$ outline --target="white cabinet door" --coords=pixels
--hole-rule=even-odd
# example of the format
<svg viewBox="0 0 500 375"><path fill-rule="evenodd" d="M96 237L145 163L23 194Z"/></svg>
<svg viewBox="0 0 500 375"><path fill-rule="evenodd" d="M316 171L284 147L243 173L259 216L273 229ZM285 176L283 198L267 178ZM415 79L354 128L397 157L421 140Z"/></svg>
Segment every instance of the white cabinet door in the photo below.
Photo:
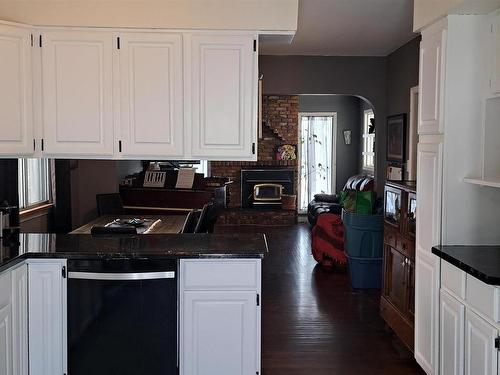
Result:
<svg viewBox="0 0 500 375"><path fill-rule="evenodd" d="M66 30L62 31L50 31L42 33L43 129L43 150L47 156L103 156L113 156L114 133L113 129L112 84L113 73L112 68L113 47L115 40L111 32L73 31Z"/></svg>
<svg viewBox="0 0 500 375"><path fill-rule="evenodd" d="M443 133L443 97L445 58L446 34L445 24L443 20L423 31L420 47L419 84L420 95L419 106L419 115L418 134L434 134Z"/></svg>
<svg viewBox="0 0 500 375"><path fill-rule="evenodd" d="M181 375L255 375L259 369L257 361L258 320L257 318L256 293L249 291L185 291L183 298L183 324L181 330L182 337L181 358Z"/></svg>
<svg viewBox="0 0 500 375"><path fill-rule="evenodd" d="M465 361L466 375L497 375L498 369L498 351L495 347L495 340L498 336L498 329L488 323L473 312L468 309L466 315L465 348Z"/></svg>
<svg viewBox="0 0 500 375"><path fill-rule="evenodd" d="M489 40L490 44L490 62L491 66L490 85L490 92L492 95L496 95L500 94L500 15L496 15L493 19L490 28L491 32Z"/></svg>
<svg viewBox="0 0 500 375"><path fill-rule="evenodd" d="M22 265L12 271L12 307L13 345L13 375L28 375L28 289L28 274L27 265Z"/></svg>
<svg viewBox="0 0 500 375"><path fill-rule="evenodd" d="M256 91L258 82L256 70L256 59L257 54L254 50L254 36L233 36L201 35L197 34L190 37L190 47L187 68L187 101L190 105L191 137L191 151L194 158L217 160L251 160L256 158L252 145L256 140Z"/></svg>
<svg viewBox="0 0 500 375"><path fill-rule="evenodd" d="M442 165L443 153L443 144L438 140L434 143L419 143L417 150L417 181L418 203L418 214L416 220L416 250L431 253L432 246L441 244L441 229L442 211L441 204L443 169Z"/></svg>
<svg viewBox="0 0 500 375"><path fill-rule="evenodd" d="M33 141L34 143L32 88L32 62L31 31L26 28L4 25L0 25L0 121L0 155L15 156L31 155L34 151Z"/></svg>
<svg viewBox="0 0 500 375"><path fill-rule="evenodd" d="M0 375L12 375L12 321L11 298L11 272L7 272L0 275Z"/></svg>
<svg viewBox="0 0 500 375"><path fill-rule="evenodd" d="M30 375L57 375L66 373L66 280L62 276L62 267L66 262L56 260L48 262L30 262L28 267L29 277L29 287L28 291L29 305L29 363Z"/></svg>
<svg viewBox="0 0 500 375"><path fill-rule="evenodd" d="M170 33L122 33L120 37L121 111L122 155L136 157L146 156L159 158L178 157L183 155L184 128L183 119L183 76L182 35Z"/></svg>
<svg viewBox="0 0 500 375"><path fill-rule="evenodd" d="M464 351L465 345L464 341L465 325L465 306L459 301L443 290L441 290L440 309L440 375L464 375Z"/></svg>
<svg viewBox="0 0 500 375"><path fill-rule="evenodd" d="M428 252L416 251L415 305L415 358L427 374L438 374L439 332L439 258Z"/></svg>

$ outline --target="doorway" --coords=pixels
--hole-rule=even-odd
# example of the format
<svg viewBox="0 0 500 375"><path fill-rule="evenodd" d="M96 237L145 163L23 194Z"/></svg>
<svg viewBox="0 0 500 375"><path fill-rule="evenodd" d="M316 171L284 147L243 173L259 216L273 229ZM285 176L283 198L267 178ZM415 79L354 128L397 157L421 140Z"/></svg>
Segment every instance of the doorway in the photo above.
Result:
<svg viewBox="0 0 500 375"><path fill-rule="evenodd" d="M313 198L315 194L334 194L336 191L336 145L337 123L337 112L301 112L299 116L299 206L299 213L303 213L307 211L307 205Z"/></svg>

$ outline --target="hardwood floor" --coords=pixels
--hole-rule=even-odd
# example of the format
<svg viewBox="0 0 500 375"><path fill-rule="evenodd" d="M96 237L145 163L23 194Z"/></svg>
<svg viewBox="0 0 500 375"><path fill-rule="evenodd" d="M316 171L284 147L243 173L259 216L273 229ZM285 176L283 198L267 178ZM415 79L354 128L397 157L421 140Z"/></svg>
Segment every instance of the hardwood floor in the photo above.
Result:
<svg viewBox="0 0 500 375"><path fill-rule="evenodd" d="M263 375L281 375L392 374L423 374L411 355L385 325L379 314L379 291L353 290L350 285L348 272L344 270L326 271L318 266L310 254L310 227L306 224L283 228L263 228L257 231L267 233L270 254L263 260L262 311L262 363ZM243 231L253 231L249 227L239 229Z"/></svg>

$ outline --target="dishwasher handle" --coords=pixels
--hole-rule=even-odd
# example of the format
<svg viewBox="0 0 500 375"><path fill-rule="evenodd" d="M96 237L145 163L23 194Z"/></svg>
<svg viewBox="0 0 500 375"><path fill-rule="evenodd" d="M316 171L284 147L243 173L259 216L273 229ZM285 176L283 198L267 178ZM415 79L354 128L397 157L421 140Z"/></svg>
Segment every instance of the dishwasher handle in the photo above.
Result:
<svg viewBox="0 0 500 375"><path fill-rule="evenodd" d="M116 281L125 281L129 280L134 281L142 280L165 279L175 279L175 271L155 272L148 272L126 273L101 273L89 272L71 271L67 273L69 279L97 280Z"/></svg>

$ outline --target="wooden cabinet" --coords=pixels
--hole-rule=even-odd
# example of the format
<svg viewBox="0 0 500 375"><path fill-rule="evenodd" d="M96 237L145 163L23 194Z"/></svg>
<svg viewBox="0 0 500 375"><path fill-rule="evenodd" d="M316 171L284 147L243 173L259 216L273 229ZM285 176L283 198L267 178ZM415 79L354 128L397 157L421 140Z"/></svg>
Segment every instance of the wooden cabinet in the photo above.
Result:
<svg viewBox="0 0 500 375"><path fill-rule="evenodd" d="M191 130L191 153L194 158L203 158L215 160L256 160L256 121L257 111L257 68L256 35L219 35L193 34L186 38L187 49L190 57L186 61L187 76L186 81L186 101L189 107Z"/></svg>
<svg viewBox="0 0 500 375"><path fill-rule="evenodd" d="M67 319L66 308L66 279L62 277L62 268L65 264L65 260L31 260L28 266L29 330L29 363L30 375L52 375L63 374L67 372L66 355L66 323Z"/></svg>
<svg viewBox="0 0 500 375"><path fill-rule="evenodd" d="M260 372L260 281L261 265L260 260L198 260L181 260L180 283L181 316L180 327L180 375L210 375L214 374L229 375L253 375Z"/></svg>
<svg viewBox="0 0 500 375"><path fill-rule="evenodd" d="M418 134L436 134L443 133L444 129L443 125L444 79L446 36L446 21L444 20L433 25L422 32L422 40L420 45L419 86L420 93L419 108L419 115Z"/></svg>
<svg viewBox="0 0 500 375"><path fill-rule="evenodd" d="M1 58L0 83L0 155L13 156L28 156L34 153L34 135L32 89L32 63L31 30L25 27L4 25L0 25L0 54Z"/></svg>
<svg viewBox="0 0 500 375"><path fill-rule="evenodd" d="M121 130L121 156L126 157L157 157L161 158L172 157L182 157L184 152L183 99L183 74L182 35L174 33L121 33L120 38L120 54Z"/></svg>
<svg viewBox="0 0 500 375"><path fill-rule="evenodd" d="M42 42L43 151L46 156L91 157L113 157L114 130L113 113L113 49L116 40L112 32L57 30L45 31L41 34Z"/></svg>
<svg viewBox="0 0 500 375"><path fill-rule="evenodd" d="M28 375L29 372L28 367L28 272L27 265L25 264L12 270L11 274L12 282L12 340L13 352L12 375Z"/></svg>
<svg viewBox="0 0 500 375"><path fill-rule="evenodd" d="M441 289L440 298L440 375L464 375L464 350L465 346L464 337L465 315L465 307L462 303L445 291Z"/></svg>
<svg viewBox="0 0 500 375"><path fill-rule="evenodd" d="M12 374L13 347L12 338L12 320L11 297L11 272L6 272L0 275L0 374L4 375L8 375Z"/></svg>
<svg viewBox="0 0 500 375"><path fill-rule="evenodd" d="M466 314L465 335L465 375L494 375L498 374L498 350L495 346L495 340L498 339L498 329L484 320L478 315L469 309Z"/></svg>
<svg viewBox="0 0 500 375"><path fill-rule="evenodd" d="M409 196L416 200L415 187L415 182L388 182L385 188L384 211L384 268L383 287L381 299L381 314L384 319L409 349L413 350L414 334L414 293L415 279L414 264L415 246L413 236L409 230L409 223L413 218L409 209Z"/></svg>

